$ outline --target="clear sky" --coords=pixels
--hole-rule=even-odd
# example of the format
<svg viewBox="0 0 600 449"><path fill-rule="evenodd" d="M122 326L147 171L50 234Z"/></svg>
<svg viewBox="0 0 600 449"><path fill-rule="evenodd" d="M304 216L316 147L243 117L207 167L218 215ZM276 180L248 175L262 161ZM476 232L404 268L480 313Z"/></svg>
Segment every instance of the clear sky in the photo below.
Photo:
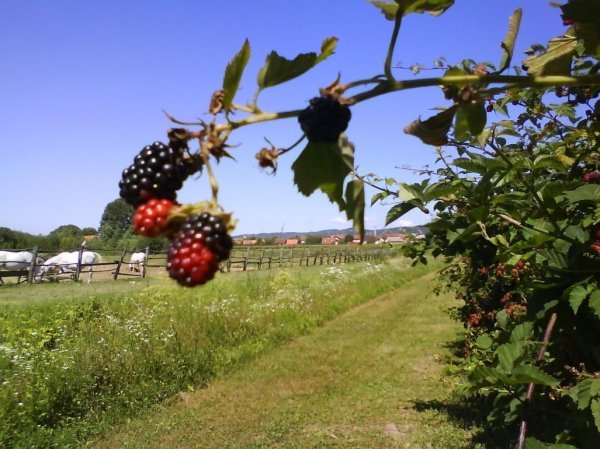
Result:
<svg viewBox="0 0 600 449"><path fill-rule="evenodd" d="M163 115L163 109L180 120L211 119L207 112L211 94L221 87L225 66L248 38L252 53L235 102L244 103L251 100L256 88L256 75L271 49L290 59L301 53L319 50L323 39L332 35L340 38L335 54L305 75L285 85L265 90L258 105L268 111L301 109L341 72L342 83L381 74L393 23L385 20L378 10L365 0L229 0L225 1L141 0L9 0L0 2L0 225L33 234L46 234L63 224L98 227L105 205L117 198L121 173L144 146L157 140L166 141L166 130L174 125ZM301 148L281 158L276 176L269 176L260 170L254 155L265 143L265 137L281 148L291 145L302 135L295 119L248 126L234 133L229 142L240 145L231 150L237 161L224 160L216 167L221 204L239 220L235 234L344 228L350 225L320 191L307 198L296 192L290 167ZM407 66L418 62L429 66L442 55L452 64L466 57L498 63L509 16L518 6L524 7L523 22L513 63L520 64L524 51L531 43L544 43L564 30L558 10L546 0L462 0L440 17L412 14L404 20L393 63ZM402 128L420 115L426 118L430 108L446 105L439 88L429 88L400 92L356 105L347 135L356 144L356 163L361 174L372 172L407 182L417 181L414 173L396 167L421 168L435 161L434 149L403 133ZM178 197L180 202L196 202L210 198L207 177L188 180ZM377 206L366 210L366 228L382 228L388 207ZM389 226L426 223L431 218L422 214L411 214ZM409 71L395 70L397 79L414 77Z"/></svg>

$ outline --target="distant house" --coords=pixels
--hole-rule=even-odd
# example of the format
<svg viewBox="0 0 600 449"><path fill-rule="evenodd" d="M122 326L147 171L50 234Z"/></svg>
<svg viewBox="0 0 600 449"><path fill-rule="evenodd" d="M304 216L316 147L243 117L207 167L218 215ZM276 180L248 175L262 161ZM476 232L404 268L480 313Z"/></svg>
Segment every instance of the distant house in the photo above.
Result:
<svg viewBox="0 0 600 449"><path fill-rule="evenodd" d="M331 236L323 237L321 240L321 244L328 245L333 244L337 244L345 239L341 236L337 235L333 235Z"/></svg>
<svg viewBox="0 0 600 449"><path fill-rule="evenodd" d="M256 245L257 244L257 240L255 239L244 239L241 244L244 246Z"/></svg>
<svg viewBox="0 0 600 449"><path fill-rule="evenodd" d="M299 239L286 239L285 241L285 245L290 246L298 245L299 243Z"/></svg>
<svg viewBox="0 0 600 449"><path fill-rule="evenodd" d="M406 239L406 235L404 234L390 234L382 236L382 237L380 241L381 243L385 243L394 244L403 243Z"/></svg>
<svg viewBox="0 0 600 449"><path fill-rule="evenodd" d="M277 245L284 245L286 243L286 239L284 238L275 238L274 242L276 246Z"/></svg>

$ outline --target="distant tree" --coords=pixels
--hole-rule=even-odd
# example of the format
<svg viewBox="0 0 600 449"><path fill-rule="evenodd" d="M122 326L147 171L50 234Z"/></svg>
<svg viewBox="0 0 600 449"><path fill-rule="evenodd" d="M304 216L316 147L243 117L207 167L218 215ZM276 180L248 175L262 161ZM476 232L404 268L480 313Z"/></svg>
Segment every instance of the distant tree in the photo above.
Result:
<svg viewBox="0 0 600 449"><path fill-rule="evenodd" d="M347 243L351 243L353 241L354 237L352 234L346 234L344 237L344 242Z"/></svg>
<svg viewBox="0 0 600 449"><path fill-rule="evenodd" d="M264 238L262 244L267 246L274 245L275 243L275 237L270 237L268 238Z"/></svg>
<svg viewBox="0 0 600 449"><path fill-rule="evenodd" d="M133 207L127 204L121 197L107 204L103 213L100 224L99 233L103 244L108 247L118 247L119 243L128 232L133 236L132 218L135 211Z"/></svg>
<svg viewBox="0 0 600 449"><path fill-rule="evenodd" d="M54 244L52 245L53 249L66 250L73 250L82 244L83 236L82 230L78 226L71 224L67 225L62 225L50 232L48 236L52 239ZM58 247L57 249L54 242L58 241Z"/></svg>
<svg viewBox="0 0 600 449"><path fill-rule="evenodd" d="M17 237L14 231L9 228L5 227L0 227L0 248L9 249L16 248L17 241Z"/></svg>
<svg viewBox="0 0 600 449"><path fill-rule="evenodd" d="M86 227L82 229L82 234L85 235L97 235L98 233L98 232L95 228L91 227Z"/></svg>
<svg viewBox="0 0 600 449"><path fill-rule="evenodd" d="M307 235L305 240L306 244L314 245L317 244L321 244L321 240L322 240L321 236L314 234L310 234L308 235Z"/></svg>
<svg viewBox="0 0 600 449"><path fill-rule="evenodd" d="M65 237L74 237L83 235L81 230L78 226L71 224L66 225L62 225L55 229L56 230L51 231L49 235L55 235L60 238Z"/></svg>

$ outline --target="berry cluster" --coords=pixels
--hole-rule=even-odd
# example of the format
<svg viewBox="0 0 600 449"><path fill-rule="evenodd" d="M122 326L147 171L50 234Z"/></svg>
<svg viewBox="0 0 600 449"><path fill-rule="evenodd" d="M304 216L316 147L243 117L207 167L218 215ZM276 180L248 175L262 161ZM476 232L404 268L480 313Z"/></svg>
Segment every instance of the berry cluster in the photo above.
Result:
<svg viewBox="0 0 600 449"><path fill-rule="evenodd" d="M186 219L176 236L171 241L168 251L168 259L167 268L170 276L182 285L190 287L203 284L212 279L219 267L219 263L227 259L233 244L231 237L227 234L227 228L221 219L207 213L203 213L197 216L191 216Z"/></svg>
<svg viewBox="0 0 600 449"><path fill-rule="evenodd" d="M187 153L187 146L174 144L167 146L159 141L145 147L134 159L133 164L123 171L122 178L119 184L121 197L128 203L137 208L133 220L135 232L141 236L152 237L166 236L170 239L168 254L167 267L170 276L182 285L189 286L201 285L213 278L221 262L228 259L233 243L227 232L227 226L222 219L209 213L191 214L181 223L184 207L178 207L174 214L172 209L177 205L176 200L177 192L187 177L200 169L201 165Z"/></svg>
<svg viewBox="0 0 600 449"><path fill-rule="evenodd" d="M156 142L143 148L141 152L135 156L133 164L124 170L119 185L121 198L136 208L150 199L166 199L176 201L176 192L182 187L184 180L194 171L194 165L185 160L185 149L176 150L160 142Z"/></svg>
<svg viewBox="0 0 600 449"><path fill-rule="evenodd" d="M310 142L337 142L341 133L346 130L351 117L351 113L349 108L341 104L338 100L328 97L321 96L311 99L308 107L299 114L298 118L301 128Z"/></svg>

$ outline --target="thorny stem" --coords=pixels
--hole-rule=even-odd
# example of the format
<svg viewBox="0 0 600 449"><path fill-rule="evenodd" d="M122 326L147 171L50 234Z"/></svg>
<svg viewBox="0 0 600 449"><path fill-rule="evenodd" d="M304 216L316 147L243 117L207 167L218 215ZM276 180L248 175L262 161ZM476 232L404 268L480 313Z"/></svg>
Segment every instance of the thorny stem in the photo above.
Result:
<svg viewBox="0 0 600 449"><path fill-rule="evenodd" d="M375 189L398 198L398 192L393 191L385 187L381 187L381 186L372 182L367 179L367 176L362 176L357 173L354 169L351 174L360 180L365 184Z"/></svg>
<svg viewBox="0 0 600 449"><path fill-rule="evenodd" d="M504 84L503 89L511 87L549 87L559 85L577 85L600 84L600 75L570 76L524 76L502 75L459 75L455 76L449 76L400 81L377 81L376 77L346 84L350 87L378 82L373 88L349 98L353 104L368 100L378 96L398 91L417 88L447 85L463 86L470 84ZM217 131L232 130L255 123L297 117L303 110L299 109L275 113L271 112L262 112L253 114L243 119L221 124L216 126ZM168 118L176 123L187 125L201 125L204 123L192 123L179 121L167 114Z"/></svg>
<svg viewBox="0 0 600 449"><path fill-rule="evenodd" d="M458 75L430 78L425 78L413 80L397 81L376 86L371 90L358 94L351 98L356 102L360 102L381 95L396 91L424 87L448 85L464 86L470 84L505 84L504 88L515 87L544 87L581 85L596 84L600 84L600 75L570 76L560 76L556 75L548 76L530 76L508 75L497 75L489 74L487 75Z"/></svg>
<svg viewBox="0 0 600 449"><path fill-rule="evenodd" d="M557 318L557 314L553 313L548 321L543 338L543 343L537 354L535 361L538 363L542 361L554 327ZM527 431L527 421L524 417L521 421L518 444L518 449L523 449L525 446L525 442ZM527 403L531 402L533 396L535 384L533 383L529 383L527 391L525 401Z"/></svg>
<svg viewBox="0 0 600 449"><path fill-rule="evenodd" d="M216 128L217 131L232 130L254 123L289 118L294 117L299 115L302 110L293 110L279 113L270 113L262 112L264 113L255 114L238 121L233 121L225 124L217 125Z"/></svg>
<svg viewBox="0 0 600 449"><path fill-rule="evenodd" d="M281 150L282 151L278 154L282 155L290 151L298 145L304 140L305 136L304 133L296 142L289 147Z"/></svg>
<svg viewBox="0 0 600 449"><path fill-rule="evenodd" d="M214 204L218 204L218 193L219 189L218 184L210 163L210 155L209 151L205 147L206 144L203 140L201 143L201 153L206 171L207 169L210 184L212 193L212 200Z"/></svg>
<svg viewBox="0 0 600 449"><path fill-rule="evenodd" d="M392 73L391 67L394 50L399 32L402 20L404 14L404 10L399 4L396 13L394 27L390 41L384 65L384 72L388 83L395 83L395 79Z"/></svg>

